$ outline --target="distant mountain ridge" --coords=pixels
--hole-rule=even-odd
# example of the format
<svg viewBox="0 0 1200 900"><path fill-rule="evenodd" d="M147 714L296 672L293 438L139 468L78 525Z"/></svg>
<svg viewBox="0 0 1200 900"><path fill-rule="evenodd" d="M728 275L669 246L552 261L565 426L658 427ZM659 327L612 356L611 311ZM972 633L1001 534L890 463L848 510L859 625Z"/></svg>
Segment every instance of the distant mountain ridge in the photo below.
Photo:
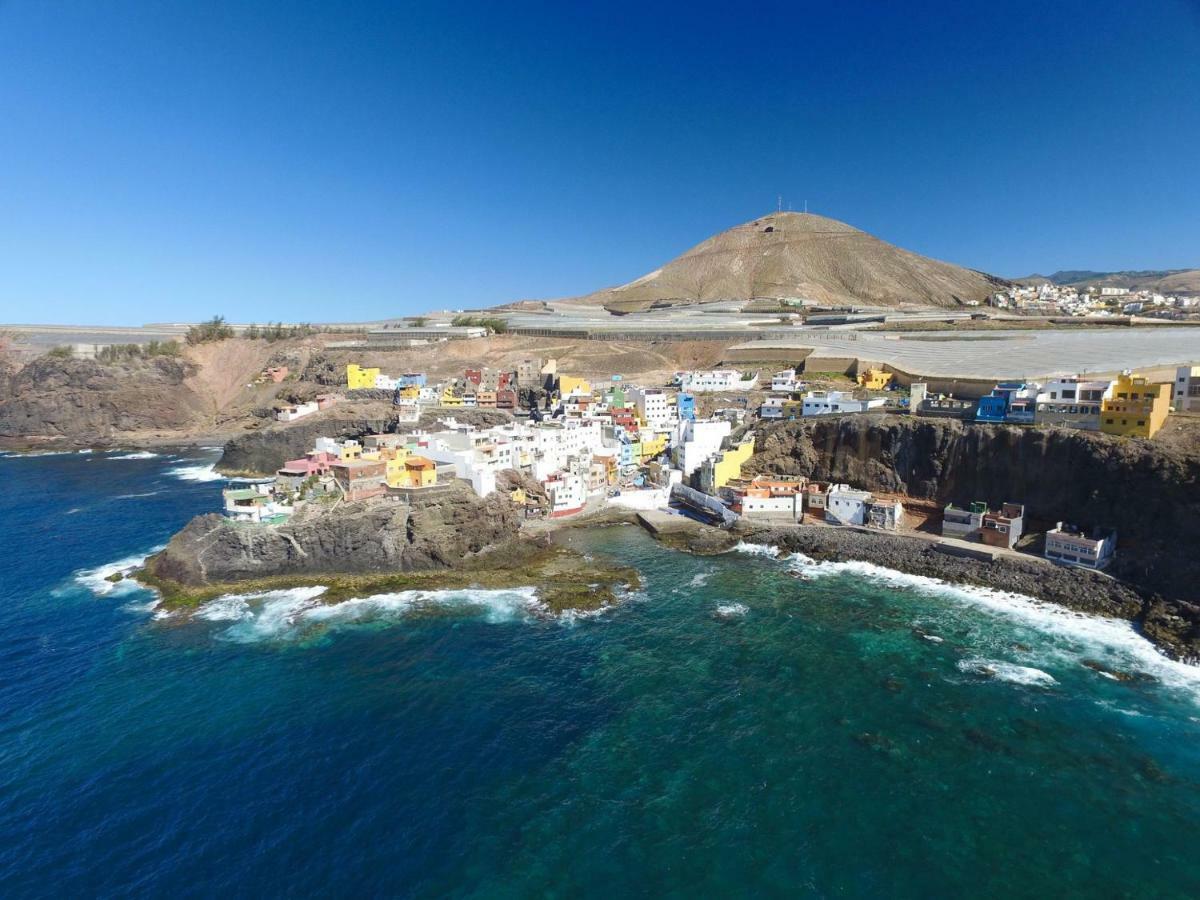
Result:
<svg viewBox="0 0 1200 900"><path fill-rule="evenodd" d="M1075 287L1102 286L1154 291L1162 293L1200 293L1200 268L1167 270L1132 270L1108 272L1085 270L1062 270L1049 275L1032 275L1013 280L1022 284L1038 284L1048 281L1055 284Z"/></svg>
<svg viewBox="0 0 1200 900"><path fill-rule="evenodd" d="M809 213L778 212L744 223L707 239L660 268L626 284L568 300L574 303L602 306L612 312L625 313L657 307L688 305L707 301L800 298L827 305L861 305L894 307L902 305L952 307L986 300L991 293L1011 285L1006 279L921 256L890 244L845 223Z"/></svg>

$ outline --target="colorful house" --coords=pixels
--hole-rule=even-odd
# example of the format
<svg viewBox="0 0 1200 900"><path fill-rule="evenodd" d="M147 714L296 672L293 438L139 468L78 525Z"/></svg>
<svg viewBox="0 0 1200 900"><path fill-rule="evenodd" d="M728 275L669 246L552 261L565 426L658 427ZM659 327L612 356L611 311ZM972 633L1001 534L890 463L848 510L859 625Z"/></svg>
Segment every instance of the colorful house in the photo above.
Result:
<svg viewBox="0 0 1200 900"><path fill-rule="evenodd" d="M440 405L446 407L460 407L464 406L464 401L462 395L456 392L452 386L447 385L443 390L439 400Z"/></svg>
<svg viewBox="0 0 1200 900"><path fill-rule="evenodd" d="M1164 425L1170 410L1172 385L1168 383L1152 383L1147 378L1124 371L1114 384L1111 396L1102 402L1100 430L1105 433L1117 435L1147 438L1153 437Z"/></svg>
<svg viewBox="0 0 1200 900"><path fill-rule="evenodd" d="M381 373L378 367L363 368L355 364L348 364L346 368L347 382L347 388L351 390L360 389L374 389L376 385L376 379Z"/></svg>
<svg viewBox="0 0 1200 900"><path fill-rule="evenodd" d="M856 379L859 386L867 389L880 390L886 389L892 382L894 377L892 374L881 369L869 368L859 373Z"/></svg>
<svg viewBox="0 0 1200 900"><path fill-rule="evenodd" d="M1009 408L1012 398L1027 387L1024 383L1012 382L999 383L987 396L980 398L976 412L976 421L994 423L1001 423L1005 422L1009 412Z"/></svg>
<svg viewBox="0 0 1200 900"><path fill-rule="evenodd" d="M734 448L715 454L701 466L701 488L707 493L714 494L732 480L741 476L741 466L752 457L754 449L754 438L752 434L745 436Z"/></svg>
<svg viewBox="0 0 1200 900"><path fill-rule="evenodd" d="M643 461L648 461L658 456L667 450L669 435L665 433L659 433L655 434L643 434L641 442L641 455Z"/></svg>
<svg viewBox="0 0 1200 900"><path fill-rule="evenodd" d="M588 381L581 377L565 375L560 375L558 379L559 389L560 396L565 398L576 394L591 394L592 390Z"/></svg>
<svg viewBox="0 0 1200 900"><path fill-rule="evenodd" d="M696 416L695 398L693 394L686 392L680 392L677 396L678 419L682 420L689 419L694 420Z"/></svg>

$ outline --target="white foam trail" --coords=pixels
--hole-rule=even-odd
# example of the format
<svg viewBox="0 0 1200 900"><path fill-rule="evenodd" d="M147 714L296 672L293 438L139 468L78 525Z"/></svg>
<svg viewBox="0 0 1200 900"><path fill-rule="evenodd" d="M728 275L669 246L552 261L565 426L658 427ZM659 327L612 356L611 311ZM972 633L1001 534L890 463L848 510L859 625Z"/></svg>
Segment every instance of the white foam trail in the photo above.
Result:
<svg viewBox="0 0 1200 900"><path fill-rule="evenodd" d="M737 552L750 555L757 555L775 558L780 557L780 548L774 545L740 542L733 547L731 552Z"/></svg>
<svg viewBox="0 0 1200 900"><path fill-rule="evenodd" d="M154 491L117 495L113 499L134 499L154 496L163 492L155 489Z"/></svg>
<svg viewBox="0 0 1200 900"><path fill-rule="evenodd" d="M135 460L157 458L160 454L149 451L137 451L118 455L113 455L106 458L116 460Z"/></svg>
<svg viewBox="0 0 1200 900"><path fill-rule="evenodd" d="M82 455L88 455L94 452L92 449L88 449L80 449L76 451L77 454Z"/></svg>
<svg viewBox="0 0 1200 900"><path fill-rule="evenodd" d="M978 658L960 660L957 664L958 669L963 672L1026 686L1047 687L1058 684L1057 680L1048 673L1036 668L1024 666L997 660Z"/></svg>
<svg viewBox="0 0 1200 900"><path fill-rule="evenodd" d="M805 578L822 578L845 574L855 576L980 608L1020 623L1066 644L1062 647L1045 648L1074 663L1080 654L1099 655L1116 668L1133 668L1152 675L1168 686L1189 693L1193 700L1200 701L1200 667L1169 659L1138 633L1128 621L1081 613L1022 594L984 587L949 583L935 578L905 573L861 561L819 562L795 552L786 562L790 569Z"/></svg>
<svg viewBox="0 0 1200 900"><path fill-rule="evenodd" d="M162 550L164 546L159 546L139 555L134 555L90 569L81 570L75 574L74 579L93 593L100 596L140 589L140 585L128 578L129 574L143 565L149 556ZM122 580L114 582L107 579L116 574L123 575Z"/></svg>
<svg viewBox="0 0 1200 900"><path fill-rule="evenodd" d="M718 605L715 610L714 615L720 618L727 619L740 618L746 616L750 609L744 604L736 602L732 603Z"/></svg>
<svg viewBox="0 0 1200 900"><path fill-rule="evenodd" d="M693 576L689 583L693 587L699 587L704 585L707 583L714 573L711 571L706 571Z"/></svg>
<svg viewBox="0 0 1200 900"><path fill-rule="evenodd" d="M336 628L372 622L394 622L422 609L445 608L479 611L485 621L494 623L531 619L543 608L532 587L503 590L468 589L428 591L416 590L381 594L326 604L319 599L326 589L322 585L285 590L219 597L204 604L194 614L197 619L232 624L218 635L223 639L241 643L255 643L273 640L295 640L320 627Z"/></svg>
<svg viewBox="0 0 1200 900"><path fill-rule="evenodd" d="M209 464L176 466L165 470L166 474L171 475L181 480L199 482L205 482L225 480L225 476L215 472L215 462Z"/></svg>

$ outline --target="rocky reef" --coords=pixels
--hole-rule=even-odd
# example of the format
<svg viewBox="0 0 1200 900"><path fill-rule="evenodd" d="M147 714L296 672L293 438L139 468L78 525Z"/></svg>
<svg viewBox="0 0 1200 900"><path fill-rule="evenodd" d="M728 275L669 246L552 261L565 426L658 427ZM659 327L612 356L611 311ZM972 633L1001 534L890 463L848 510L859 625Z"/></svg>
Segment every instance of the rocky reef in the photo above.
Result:
<svg viewBox="0 0 1200 900"><path fill-rule="evenodd" d="M964 424L958 421L875 415L773 424L759 431L755 456L745 468L752 473L796 474L943 503L982 500L995 507L1008 500L1025 504L1027 523L1041 530L1059 520L1117 527L1121 548L1110 572L1138 595L1141 608L1135 617L1145 634L1180 657L1200 658L1200 555L1193 550L1200 541L1200 454L1157 446L1154 442L1062 429ZM1022 587L996 584L1014 590Z"/></svg>

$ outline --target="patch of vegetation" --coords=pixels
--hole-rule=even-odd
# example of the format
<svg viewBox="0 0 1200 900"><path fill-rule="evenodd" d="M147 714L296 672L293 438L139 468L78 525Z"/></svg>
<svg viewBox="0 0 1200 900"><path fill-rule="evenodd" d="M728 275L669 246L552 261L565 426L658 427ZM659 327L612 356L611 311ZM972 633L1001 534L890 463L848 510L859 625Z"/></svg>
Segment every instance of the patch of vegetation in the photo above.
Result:
<svg viewBox="0 0 1200 900"><path fill-rule="evenodd" d="M505 320L498 317L478 316L458 315L450 322L454 326L465 326L484 327L497 334L502 334L508 332L508 326Z"/></svg>
<svg viewBox="0 0 1200 900"><path fill-rule="evenodd" d="M281 340L310 336L320 331L309 323L301 323L293 325L285 325L281 322L267 323L263 327L253 323L244 330L243 337L250 339L261 339L271 343Z"/></svg>
<svg viewBox="0 0 1200 900"><path fill-rule="evenodd" d="M194 345L225 340L234 337L234 329L227 324L223 316L213 316L213 318L197 325L190 327L185 338L188 345Z"/></svg>
<svg viewBox="0 0 1200 900"><path fill-rule="evenodd" d="M145 344L116 344L105 347L98 351L95 358L100 362L109 363L158 357L178 357L182 351L178 342L153 340Z"/></svg>
<svg viewBox="0 0 1200 900"><path fill-rule="evenodd" d="M74 357L74 353L73 348L67 345L60 345L52 348L44 354L48 357L62 359L69 359Z"/></svg>

